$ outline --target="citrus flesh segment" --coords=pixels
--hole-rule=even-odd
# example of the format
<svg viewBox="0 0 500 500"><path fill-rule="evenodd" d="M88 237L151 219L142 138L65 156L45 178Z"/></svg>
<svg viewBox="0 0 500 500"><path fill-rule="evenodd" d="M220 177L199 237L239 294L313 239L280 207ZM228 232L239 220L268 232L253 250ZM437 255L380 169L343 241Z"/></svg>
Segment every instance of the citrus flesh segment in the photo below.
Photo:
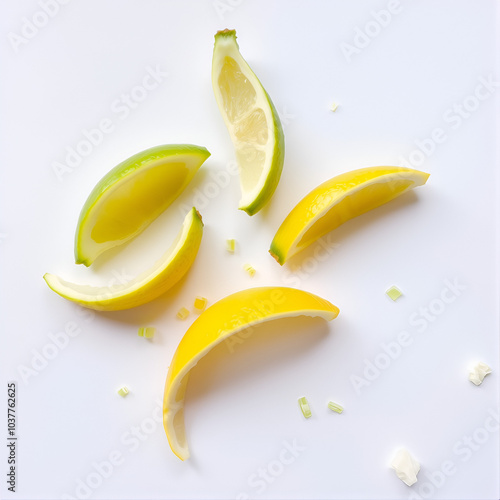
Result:
<svg viewBox="0 0 500 500"><path fill-rule="evenodd" d="M101 254L109 249L122 244L138 235L174 201L186 187L202 164L211 155L206 149L200 146L176 144L157 146L138 153L121 163L102 178L89 195L81 211L75 235L75 263L89 266Z"/></svg>
<svg viewBox="0 0 500 500"><path fill-rule="evenodd" d="M190 327L178 345L169 368L165 385L163 412L164 427L172 450L181 460L187 459L189 454L184 423L184 398L190 371L198 362L203 357L218 344L232 335L248 327L274 319L304 315L314 317L321 317L329 321L334 319L339 313L338 308L326 300L310 293L296 289L284 287L260 287L243 290L228 296L212 305L203 312Z"/></svg>
<svg viewBox="0 0 500 500"><path fill-rule="evenodd" d="M344 173L333 178L320 185L308 194L293 208L279 228L271 244L270 251L271 255L282 265L290 258L325 234L353 218L388 202L412 188L425 184L430 174L407 168L383 166L364 168Z"/></svg>
<svg viewBox="0 0 500 500"><path fill-rule="evenodd" d="M165 292L178 282L190 268L194 261L200 245L203 231L203 223L200 215L194 207L186 216L181 229L172 245L152 267L127 283L114 285L110 287L82 285L69 282L49 273L45 274L44 278L50 288L64 298L77 303L88 308L107 311L127 309L141 305L156 298Z"/></svg>
<svg viewBox="0 0 500 500"><path fill-rule="evenodd" d="M239 168L242 195L238 208L253 216L269 201L277 186L281 175L284 158L284 135L278 114L269 96L254 73L240 54L235 31L227 29L216 33L212 66L212 84L217 103L234 145Z"/></svg>

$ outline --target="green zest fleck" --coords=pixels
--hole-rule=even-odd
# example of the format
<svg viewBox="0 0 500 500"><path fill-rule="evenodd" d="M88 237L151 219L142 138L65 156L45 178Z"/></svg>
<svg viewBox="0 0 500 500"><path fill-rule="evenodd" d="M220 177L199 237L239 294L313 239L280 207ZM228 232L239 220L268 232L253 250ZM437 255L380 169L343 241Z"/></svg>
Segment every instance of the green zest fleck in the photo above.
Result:
<svg viewBox="0 0 500 500"><path fill-rule="evenodd" d="M402 292L395 286L391 286L386 292L387 295L394 301L396 301L402 294Z"/></svg>
<svg viewBox="0 0 500 500"><path fill-rule="evenodd" d="M153 337L155 333L155 328L153 327L140 327L138 331L138 335L142 337L149 338L153 338Z"/></svg>
<svg viewBox="0 0 500 500"><path fill-rule="evenodd" d="M312 414L310 408L309 404L305 396L298 399L298 400L300 408L305 418L310 418Z"/></svg>
<svg viewBox="0 0 500 500"><path fill-rule="evenodd" d="M333 411L340 414L341 413L343 412L343 407L338 404L331 401L329 402L328 403L328 408Z"/></svg>
<svg viewBox="0 0 500 500"><path fill-rule="evenodd" d="M120 396L124 397L128 395L129 393L129 389L125 386L123 386L117 391Z"/></svg>

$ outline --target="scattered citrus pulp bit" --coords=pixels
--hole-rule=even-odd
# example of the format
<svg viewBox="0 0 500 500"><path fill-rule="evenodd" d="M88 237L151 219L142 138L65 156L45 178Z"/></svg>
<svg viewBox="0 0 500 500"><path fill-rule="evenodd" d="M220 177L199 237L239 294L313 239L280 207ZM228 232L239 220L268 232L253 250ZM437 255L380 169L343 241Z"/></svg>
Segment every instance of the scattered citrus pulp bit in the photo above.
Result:
<svg viewBox="0 0 500 500"><path fill-rule="evenodd" d="M271 244L270 253L281 266L290 258L325 234L351 219L381 205L386 203L410 189L425 184L430 174L415 170L401 167L380 166L355 170L341 174L323 183L308 194L293 208L279 228Z"/></svg>
<svg viewBox="0 0 500 500"><path fill-rule="evenodd" d="M298 399L299 406L301 410L303 415L306 419L311 417L312 415L311 409L306 397L302 397Z"/></svg>
<svg viewBox="0 0 500 500"><path fill-rule="evenodd" d="M165 386L163 410L164 427L172 450L181 460L187 459L189 454L184 423L184 399L190 371L212 348L232 335L248 327L274 319L303 315L314 317L321 317L329 321L334 319L339 312L338 308L326 300L310 293L296 289L284 287L258 287L240 291L224 298L206 309L192 324L180 342L174 355L168 371Z"/></svg>
<svg viewBox="0 0 500 500"><path fill-rule="evenodd" d="M250 277L253 277L255 275L256 271L254 267L249 264L245 264L243 267L244 270L248 273Z"/></svg>
<svg viewBox="0 0 500 500"><path fill-rule="evenodd" d="M120 396L124 397L128 395L129 393L129 389L125 386L120 387L117 392Z"/></svg>
<svg viewBox="0 0 500 500"><path fill-rule="evenodd" d="M44 278L50 288L63 297L84 306L92 309L109 311L126 309L138 306L153 300L165 292L181 279L194 262L200 245L203 231L203 223L200 215L194 207L186 216L181 229L172 245L152 267L125 284L118 284L111 287L82 285L68 282L54 275L47 273Z"/></svg>
<svg viewBox="0 0 500 500"><path fill-rule="evenodd" d="M240 54L235 31L226 29L216 32L212 66L212 83L217 103L234 145L239 168L242 195L238 208L253 216L269 201L277 186L281 175L284 158L284 135L278 114L269 96L252 70Z"/></svg>
<svg viewBox="0 0 500 500"><path fill-rule="evenodd" d="M343 412L343 407L340 405L332 401L329 401L327 405L329 409L339 414Z"/></svg>
<svg viewBox="0 0 500 500"><path fill-rule="evenodd" d="M140 327L138 330L138 336L139 336L150 339L153 338L156 330L154 327Z"/></svg>
<svg viewBox="0 0 500 500"><path fill-rule="evenodd" d="M90 266L98 256L107 250L124 243L139 234L175 200L190 182L197 171L210 154L204 147L189 145L162 145L145 150L125 160L105 175L93 189L81 210L75 236L75 263Z"/></svg>
<svg viewBox="0 0 500 500"><path fill-rule="evenodd" d="M177 313L176 316L178 319L184 320L188 317L190 313L188 309L184 307L181 307Z"/></svg>
<svg viewBox="0 0 500 500"><path fill-rule="evenodd" d="M235 239L227 239L226 242L226 248L229 253L235 253L236 243Z"/></svg>
<svg viewBox="0 0 500 500"><path fill-rule="evenodd" d="M395 286L393 284L387 291L386 289L386 293L390 299L391 298L394 302L395 301L400 297L402 296L402 292Z"/></svg>
<svg viewBox="0 0 500 500"><path fill-rule="evenodd" d="M207 303L208 302L206 298L201 296L197 296L194 301L194 307L198 312L202 312L206 307Z"/></svg>

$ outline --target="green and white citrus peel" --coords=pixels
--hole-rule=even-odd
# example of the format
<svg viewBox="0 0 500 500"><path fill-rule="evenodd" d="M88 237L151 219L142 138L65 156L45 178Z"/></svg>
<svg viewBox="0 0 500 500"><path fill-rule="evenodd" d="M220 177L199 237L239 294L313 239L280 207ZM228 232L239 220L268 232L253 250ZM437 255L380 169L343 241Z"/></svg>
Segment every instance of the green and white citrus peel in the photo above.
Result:
<svg viewBox="0 0 500 500"><path fill-rule="evenodd" d="M107 250L124 243L139 234L173 202L185 188L200 167L211 154L203 147L188 145L162 145L145 150L129 158L117 166L102 178L92 191L81 210L75 237L75 263L89 266L101 254Z"/></svg>
<svg viewBox="0 0 500 500"><path fill-rule="evenodd" d="M54 275L47 273L44 278L50 288L62 297L92 309L109 311L126 309L138 306L153 300L165 292L178 282L186 273L194 262L200 245L203 232L203 223L200 215L194 207L186 216L182 227L176 239L169 250L148 270L126 284L120 284L110 287L81 285L68 282Z"/></svg>
<svg viewBox="0 0 500 500"><path fill-rule="evenodd" d="M338 308L326 300L310 293L296 289L283 287L260 287L241 291L228 296L209 307L197 318L180 341L169 368L165 385L163 413L164 426L172 451L182 460L188 459L189 455L184 422L184 399L190 371L211 349L232 335L251 326L271 320L302 315L323 318L329 321L334 319L339 313Z"/></svg>
<svg viewBox="0 0 500 500"><path fill-rule="evenodd" d="M293 208L279 228L271 244L270 252L281 266L290 258L325 234L349 220L370 210L388 202L412 188L425 184L430 174L419 171L400 167L381 166L364 168L344 173L333 178L320 185L309 193Z"/></svg>
<svg viewBox="0 0 500 500"><path fill-rule="evenodd" d="M269 96L254 73L240 54L235 30L225 30L216 32L212 66L212 83L217 103L234 145L239 168L242 195L238 208L253 216L269 201L277 186L281 175L284 158L284 135L278 114Z"/></svg>

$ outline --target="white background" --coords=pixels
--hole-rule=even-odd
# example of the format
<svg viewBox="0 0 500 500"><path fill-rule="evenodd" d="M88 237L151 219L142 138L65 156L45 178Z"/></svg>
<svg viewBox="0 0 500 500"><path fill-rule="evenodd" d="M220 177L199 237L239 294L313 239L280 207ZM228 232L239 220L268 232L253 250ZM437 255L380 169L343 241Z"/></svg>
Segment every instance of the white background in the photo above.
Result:
<svg viewBox="0 0 500 500"><path fill-rule="evenodd" d="M493 499L499 496L499 444L490 416L498 411L498 177L496 167L498 98L493 92L479 103L472 97L481 79L500 81L495 62L496 6L493 0L404 1L180 1L70 1L22 43L18 44L25 23L42 10L35 0L3 3L1 19L0 247L2 348L1 380L18 382L18 493L11 494L2 480L2 498L237 498L400 498ZM193 370L186 399L186 424L192 459L182 463L171 453L162 426L155 422L169 362L181 337L196 315L183 322L174 318L178 309L202 294L212 303L232 292L255 285L295 286L328 298L342 310L333 323L303 318L266 324L240 345L220 345ZM112 167L138 151L163 143L192 143L206 146L212 155L180 199L131 244L107 255L89 269L73 265L73 238L79 211L92 187ZM237 210L239 186L237 177L221 174L234 159L233 148L212 94L210 75L214 33L225 27L236 28L241 51L266 88L283 118L287 153L281 182L270 204L253 218ZM282 268L266 253L273 235L288 212L310 189L339 173L360 167L388 164L401 165L413 157L414 166L431 173L427 185L349 223L331 234L332 254L321 263L314 259L314 246ZM146 269L165 251L193 202L204 216L205 230L198 258L185 280L160 299L131 311L87 315L49 290L41 276L47 271L84 283L106 284ZM52 168L106 117L115 126L79 165L58 179ZM383 346L404 330L414 341L358 391L353 387L370 362L383 362ZM418 483L408 489L387 466L395 451L404 445L422 464ZM142 82L150 66L169 74L126 116L116 102ZM480 388L468 382L468 366L480 359L494 368ZM63 331L70 321L82 331L59 350L48 335ZM438 127L446 138L425 155L411 152ZM449 305L439 301L447 280L465 287ZM277 464L285 442L301 447L295 460L288 465ZM314 417L305 421L296 402L301 395L309 399ZM396 12L383 28L373 14L396 4ZM151 342L137 336L138 326L155 325L158 334ZM110 454L121 463L97 476L95 465L109 460ZM395 304L384 293L394 283L405 293ZM224 251L226 237L236 237L239 249L233 256ZM325 407L330 398L345 406L340 416ZM476 109L458 121L454 104ZM258 270L252 279L241 268L247 261ZM210 177L215 171L229 185L219 188ZM448 461L453 472L445 478L436 472ZM257 482L256 475L269 468L276 475ZM122 399L115 392L124 383L132 390ZM437 312L431 321L421 319L430 305ZM0 471L6 471L6 449L3 441ZM361 49L365 28L372 34ZM335 114L328 109L333 101L340 103ZM347 43L357 50L346 58Z"/></svg>

